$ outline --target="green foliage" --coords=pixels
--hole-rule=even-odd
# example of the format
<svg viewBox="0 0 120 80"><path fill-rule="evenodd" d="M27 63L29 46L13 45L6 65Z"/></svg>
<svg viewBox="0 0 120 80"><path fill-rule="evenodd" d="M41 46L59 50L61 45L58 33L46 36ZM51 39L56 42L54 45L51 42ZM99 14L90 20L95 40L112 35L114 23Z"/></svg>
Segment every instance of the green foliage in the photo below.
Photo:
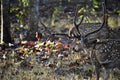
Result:
<svg viewBox="0 0 120 80"><path fill-rule="evenodd" d="M60 10L60 8L59 7L55 7L54 10L54 14L58 14Z"/></svg>
<svg viewBox="0 0 120 80"><path fill-rule="evenodd" d="M98 1L97 0L93 0L93 4L95 8L98 8Z"/></svg>
<svg viewBox="0 0 120 80"><path fill-rule="evenodd" d="M79 9L78 12L79 13L86 12L86 11L85 7L83 7Z"/></svg>
<svg viewBox="0 0 120 80"><path fill-rule="evenodd" d="M29 0L18 0L20 1L15 1L12 3L10 3L10 13L11 13L13 17L17 18L17 19L21 25L23 22L23 20L26 14L26 12L25 8L29 6ZM17 4L17 5L16 6L16 4ZM14 21L14 20L13 19L13 21Z"/></svg>
<svg viewBox="0 0 120 80"><path fill-rule="evenodd" d="M68 0L69 3L71 0Z"/></svg>
<svg viewBox="0 0 120 80"><path fill-rule="evenodd" d="M29 0L22 0L23 5L24 7L28 7L29 5Z"/></svg>
<svg viewBox="0 0 120 80"><path fill-rule="evenodd" d="M120 17L120 10L117 10L117 11Z"/></svg>
<svg viewBox="0 0 120 80"><path fill-rule="evenodd" d="M92 7L91 13L94 14L96 13L95 9L93 8Z"/></svg>
<svg viewBox="0 0 120 80"><path fill-rule="evenodd" d="M97 0L93 0L93 4L98 5L98 1Z"/></svg>
<svg viewBox="0 0 120 80"><path fill-rule="evenodd" d="M19 18L20 16L24 15L24 11L18 11L21 9L18 7L11 7L10 9L10 13L18 12L17 13L17 14L14 15Z"/></svg>
<svg viewBox="0 0 120 80"><path fill-rule="evenodd" d="M11 7L10 9L10 13L15 12L13 11L18 11L20 9L17 7Z"/></svg>

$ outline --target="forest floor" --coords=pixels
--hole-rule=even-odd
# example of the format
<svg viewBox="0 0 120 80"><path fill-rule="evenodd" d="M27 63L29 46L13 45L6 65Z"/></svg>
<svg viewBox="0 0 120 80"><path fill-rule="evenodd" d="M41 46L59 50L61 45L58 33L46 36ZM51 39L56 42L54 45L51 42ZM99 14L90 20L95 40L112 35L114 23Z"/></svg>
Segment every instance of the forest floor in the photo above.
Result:
<svg viewBox="0 0 120 80"><path fill-rule="evenodd" d="M79 53L71 52L69 47L68 44L65 44L59 41L52 41L54 42L48 41L44 42L40 42L28 41L30 42L23 41L23 43L19 44L14 44L14 46L8 47L3 50L1 50L0 55L0 80L69 80L73 78L75 78L75 80L82 80L83 76L85 75L84 72L83 65L81 64L85 64L82 60L80 64L80 55ZM89 68L91 67L87 68L86 67L86 71L91 71ZM89 73L90 75L93 73ZM88 65L87 63L86 65ZM18 47L15 47L16 46ZM87 62L87 59L86 60Z"/></svg>
<svg viewBox="0 0 120 80"><path fill-rule="evenodd" d="M83 58L81 57L79 52L74 52L70 49L69 45L64 42L66 41L60 42L62 41L48 41L40 42L29 41L24 41L20 44L12 45L11 46L6 48L0 52L0 80L90 80L91 77L91 80L95 80L95 74L94 69L91 63L90 64L90 59L89 59L86 57ZM120 80L115 78L114 80ZM120 76L116 76L119 77L120 77Z"/></svg>

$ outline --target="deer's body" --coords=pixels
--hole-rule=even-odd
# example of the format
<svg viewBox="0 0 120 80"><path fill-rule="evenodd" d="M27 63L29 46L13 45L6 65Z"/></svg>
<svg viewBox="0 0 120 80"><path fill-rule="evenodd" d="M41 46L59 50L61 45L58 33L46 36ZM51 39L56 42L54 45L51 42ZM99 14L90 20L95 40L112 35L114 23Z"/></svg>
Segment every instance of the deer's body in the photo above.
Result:
<svg viewBox="0 0 120 80"><path fill-rule="evenodd" d="M107 22L107 17L108 19L105 9L106 11L105 7L106 8L105 4L103 2L103 8L104 14L103 19L103 23L82 23L83 17L81 21L81 22L77 24L76 21L77 14L76 13L74 23L75 26L72 30L71 28L70 35L73 36L79 40L80 40L80 44L79 45L81 49L79 49L80 51L86 55L86 53L88 57L89 55L91 58L92 61L95 66L96 76L96 80L99 80L100 76L100 70L102 67L106 70L104 70L106 74L104 78L104 80L109 80L109 76L110 72L109 71L115 68L116 68L120 69L120 34L119 30L115 30L115 29L113 30L108 27ZM91 52L92 52L91 55L93 56L90 56L90 53ZM92 48L91 51L88 49Z"/></svg>

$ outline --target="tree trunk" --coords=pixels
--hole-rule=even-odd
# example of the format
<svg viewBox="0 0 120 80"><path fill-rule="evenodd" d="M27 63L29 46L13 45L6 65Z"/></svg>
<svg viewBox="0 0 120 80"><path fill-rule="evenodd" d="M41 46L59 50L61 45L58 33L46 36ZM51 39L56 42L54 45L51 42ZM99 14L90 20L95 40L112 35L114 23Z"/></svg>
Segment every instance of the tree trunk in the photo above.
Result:
<svg viewBox="0 0 120 80"><path fill-rule="evenodd" d="M13 41L11 41L10 28L10 15L9 17L10 11L10 2L9 1L11 0L3 0L3 41L6 43L11 43Z"/></svg>
<svg viewBox="0 0 120 80"><path fill-rule="evenodd" d="M2 44L4 42L3 39L3 1L1 0L1 39L0 43Z"/></svg>
<svg viewBox="0 0 120 80"><path fill-rule="evenodd" d="M29 29L28 40L35 40L35 34L38 30L39 14L39 0L30 0L30 2L29 0L30 4L29 17Z"/></svg>

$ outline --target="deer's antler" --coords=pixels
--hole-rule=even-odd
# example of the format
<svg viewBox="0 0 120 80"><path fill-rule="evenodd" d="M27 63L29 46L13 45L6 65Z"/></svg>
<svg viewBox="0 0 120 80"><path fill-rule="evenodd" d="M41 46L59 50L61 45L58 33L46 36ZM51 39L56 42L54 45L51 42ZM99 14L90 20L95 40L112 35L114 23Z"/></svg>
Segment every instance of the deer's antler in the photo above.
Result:
<svg viewBox="0 0 120 80"><path fill-rule="evenodd" d="M86 37L99 31L103 28L103 26L107 24L108 19L108 15L106 10L106 6L104 2L102 3L103 7L103 22L100 28L96 30L85 35L85 37Z"/></svg>
<svg viewBox="0 0 120 80"><path fill-rule="evenodd" d="M83 15L81 20L77 25L77 20L78 12L78 8L77 6L75 13L74 24L76 29L78 33L77 37L79 34L79 38L81 36L81 32L79 31L79 27L83 21L84 17Z"/></svg>

